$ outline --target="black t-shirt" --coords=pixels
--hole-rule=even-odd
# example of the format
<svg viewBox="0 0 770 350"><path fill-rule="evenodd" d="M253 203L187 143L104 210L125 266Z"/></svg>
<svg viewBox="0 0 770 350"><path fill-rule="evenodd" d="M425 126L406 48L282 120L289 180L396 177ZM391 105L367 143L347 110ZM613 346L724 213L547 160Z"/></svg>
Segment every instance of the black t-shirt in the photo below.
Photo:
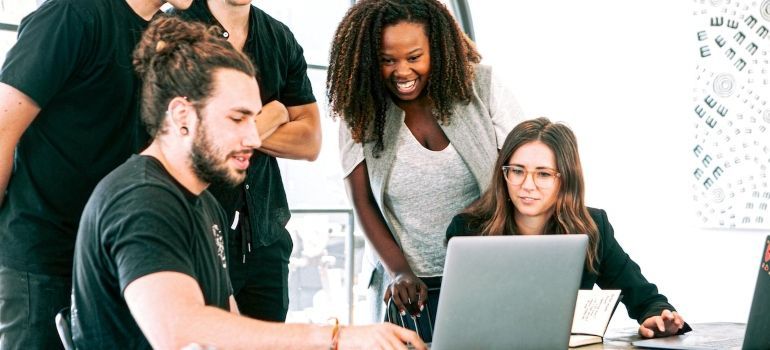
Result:
<svg viewBox="0 0 770 350"><path fill-rule="evenodd" d="M0 81L16 88L36 102L41 111L21 137L16 150L14 168L0 212L0 265L37 273L63 275L71 275L73 250L78 221L88 197L99 180L127 159L135 149L135 125L138 121L138 82L131 63L132 52L147 24L123 0L48 0L34 12L22 20L16 45L9 50L0 75Z"/></svg>
<svg viewBox="0 0 770 350"><path fill-rule="evenodd" d="M197 197L173 179L157 159L147 156L135 155L99 183L85 208L76 243L73 281L72 330L76 347L83 349L120 349L151 348L133 318L123 297L126 286L136 279L156 272L173 271L189 275L198 281L206 304L229 310L229 297L232 293L225 262L225 235L222 230L226 222L223 211L212 195L206 190Z"/></svg>
<svg viewBox="0 0 770 350"><path fill-rule="evenodd" d="M244 53L249 56L259 72L260 93L263 105L276 99L286 106L297 106L315 102L310 81L307 75L307 65L303 55L303 50L287 26L255 7L251 6L248 37L243 49ZM252 232L255 245L270 245L285 233L285 226L290 217L290 213L279 167L276 158L256 151L250 160L246 181L235 189L212 186L211 191L223 206L232 221L235 210L241 211L241 220L248 223L247 231ZM224 29L212 15L205 0L195 0L187 11L175 12L184 19L198 21ZM248 216L244 215L243 210L248 210ZM222 36L230 35L225 31Z"/></svg>

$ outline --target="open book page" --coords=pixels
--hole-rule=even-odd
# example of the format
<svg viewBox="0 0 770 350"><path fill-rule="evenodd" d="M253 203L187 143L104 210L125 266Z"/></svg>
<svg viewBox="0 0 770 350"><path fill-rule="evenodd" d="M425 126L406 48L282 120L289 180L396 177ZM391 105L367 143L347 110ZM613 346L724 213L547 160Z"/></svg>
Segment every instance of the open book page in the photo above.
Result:
<svg viewBox="0 0 770 350"><path fill-rule="evenodd" d="M571 332L573 335L570 339L570 347L578 346L601 342L605 332L620 298L620 290L603 290L595 289L593 290L579 290L575 310Z"/></svg>
<svg viewBox="0 0 770 350"><path fill-rule="evenodd" d="M572 348L578 347L586 345L594 344L603 342L603 338L601 336L589 335L576 335L574 334L570 336L569 343L569 347Z"/></svg>

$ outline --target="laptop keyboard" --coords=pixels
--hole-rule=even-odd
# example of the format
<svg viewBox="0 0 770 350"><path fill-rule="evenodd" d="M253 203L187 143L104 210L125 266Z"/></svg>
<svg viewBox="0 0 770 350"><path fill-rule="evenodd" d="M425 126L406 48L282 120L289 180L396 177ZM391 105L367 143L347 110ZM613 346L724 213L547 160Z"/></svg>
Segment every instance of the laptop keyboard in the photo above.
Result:
<svg viewBox="0 0 770 350"><path fill-rule="evenodd" d="M716 349L721 349L725 350L734 349L741 349L742 343L742 339L730 338L732 339L725 339L710 341L704 344L703 345L709 348Z"/></svg>

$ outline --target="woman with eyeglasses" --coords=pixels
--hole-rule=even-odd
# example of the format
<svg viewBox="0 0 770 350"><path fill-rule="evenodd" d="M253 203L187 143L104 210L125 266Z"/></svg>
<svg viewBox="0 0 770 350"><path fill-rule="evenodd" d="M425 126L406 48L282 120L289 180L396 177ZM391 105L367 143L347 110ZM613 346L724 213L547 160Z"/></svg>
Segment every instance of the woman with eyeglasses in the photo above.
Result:
<svg viewBox="0 0 770 350"><path fill-rule="evenodd" d="M479 200L470 205L464 212L454 217L447 230L447 241L455 236L488 235L586 234L590 238L580 288L591 290L595 284L604 289L620 289L629 315L640 323L639 334L647 338L671 335L687 330L684 320L668 302L666 297L659 293L656 286L645 279L639 267L623 250L616 240L605 210L585 207L583 177L576 139L572 131L564 124L550 122L546 117L523 122L516 126L506 138L495 166L491 183Z"/></svg>

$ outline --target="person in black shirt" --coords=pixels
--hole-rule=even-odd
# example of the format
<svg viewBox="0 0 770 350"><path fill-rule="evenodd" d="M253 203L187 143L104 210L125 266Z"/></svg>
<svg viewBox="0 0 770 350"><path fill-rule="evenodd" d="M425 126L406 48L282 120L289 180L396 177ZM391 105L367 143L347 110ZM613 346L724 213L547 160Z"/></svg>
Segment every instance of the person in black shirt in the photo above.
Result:
<svg viewBox="0 0 770 350"><path fill-rule="evenodd" d="M8 52L0 74L0 348L47 349L61 347L54 324L55 313L70 303L73 250L79 217L90 193L99 180L135 152L133 129L138 122L137 108L138 83L131 66L131 54L142 32L164 1L156 0L49 0L21 21L17 43ZM170 4L183 8L189 6L190 0L170 0Z"/></svg>
<svg viewBox="0 0 770 350"><path fill-rule="evenodd" d="M642 275L640 268L624 251L614 237L614 233L604 210L585 207L583 177L575 135L565 124L551 123L546 117L521 122L508 135L499 154L490 185L481 198L472 204L462 213L455 216L447 229L447 241L456 236L491 235L587 234L590 239L580 288L591 289L595 284L604 289L620 289L629 315L640 323L638 331L642 337L657 337L684 333L690 329L681 316L655 286Z"/></svg>
<svg viewBox="0 0 770 350"><path fill-rule="evenodd" d="M319 111L306 72L307 68L302 49L287 26L252 5L250 0L194 0L190 8L184 11L174 11L182 18L220 27L223 31L223 36L237 49L247 55L261 72L259 82L262 93L263 111L257 119L257 127L263 140L262 147L252 156L246 182L235 189L212 186L211 191L225 208L231 223L237 229L232 230L229 251L231 267L230 274L239 308L243 314L263 320L284 321L288 310L288 265L293 245L291 238L285 227L290 217L287 200L276 157L292 159L315 160L320 152L321 136Z"/></svg>
<svg viewBox="0 0 770 350"><path fill-rule="evenodd" d="M405 342L412 342L418 350L426 349L416 333L388 324L344 328L303 324L288 325L255 320L239 316L227 275L228 263L225 256L224 212L207 189L210 183L233 187L245 179L251 153L262 144L255 123L262 106L254 68L246 57L217 35L210 33L203 24L186 22L174 17L165 17L152 22L134 54L134 62L143 79L142 117L153 140L149 147L114 170L97 185L85 208L77 238L73 281L72 330L75 346L82 349L217 348L281 349L292 348L331 348L335 349L406 348Z"/></svg>

